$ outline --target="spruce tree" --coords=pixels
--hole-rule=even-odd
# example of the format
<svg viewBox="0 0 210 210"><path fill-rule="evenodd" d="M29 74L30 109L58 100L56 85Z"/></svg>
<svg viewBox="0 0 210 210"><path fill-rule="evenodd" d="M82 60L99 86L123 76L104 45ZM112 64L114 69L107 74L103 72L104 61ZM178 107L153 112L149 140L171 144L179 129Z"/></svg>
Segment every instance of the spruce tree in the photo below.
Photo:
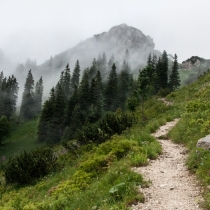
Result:
<svg viewBox="0 0 210 210"><path fill-rule="evenodd" d="M89 81L91 81L95 76L97 72L97 62L95 58L94 57L92 64L91 69L90 67L88 78L89 76Z"/></svg>
<svg viewBox="0 0 210 210"><path fill-rule="evenodd" d="M118 107L118 80L116 71L116 67L114 63L112 67L112 68L109 74L108 80L106 86L104 95L105 97L105 110L110 111L116 111L116 110Z"/></svg>
<svg viewBox="0 0 210 210"><path fill-rule="evenodd" d="M24 92L23 93L21 106L20 111L20 117L24 119L32 119L35 115L35 108L34 91L34 81L33 76L31 72L31 70L29 70L26 80L24 88Z"/></svg>
<svg viewBox="0 0 210 210"><path fill-rule="evenodd" d="M60 83L64 93L66 104L69 99L71 94L71 78L69 64L67 64L66 68L64 70L63 77L61 81L60 79Z"/></svg>
<svg viewBox="0 0 210 210"><path fill-rule="evenodd" d="M0 145L2 145L2 142L5 137L9 135L10 127L9 121L8 120L6 116L1 116L0 119Z"/></svg>
<svg viewBox="0 0 210 210"><path fill-rule="evenodd" d="M76 105L77 103L78 105L78 88L79 87L75 86L73 95L71 96L69 101L68 101L66 114L65 119L65 125L68 126L71 124L72 120L72 114L74 109Z"/></svg>
<svg viewBox="0 0 210 210"><path fill-rule="evenodd" d="M160 85L162 89L164 89L168 88L168 56L166 51L164 49L163 54L161 59L162 67L160 74Z"/></svg>
<svg viewBox="0 0 210 210"><path fill-rule="evenodd" d="M129 89L130 77L129 73L126 71L121 71L120 76L119 74L119 79L118 86L119 104L122 110L123 109L124 109L125 104L127 97Z"/></svg>
<svg viewBox="0 0 210 210"><path fill-rule="evenodd" d="M104 102L103 93L103 88L102 79L99 71L98 70L96 77L92 79L91 83L90 92L90 104L89 113L90 122L94 122L98 120L102 115Z"/></svg>
<svg viewBox="0 0 210 210"><path fill-rule="evenodd" d="M4 79L3 77L3 73L1 79L0 96L0 116L4 115L8 117L6 118L10 118L13 113L14 113L16 109L16 105L18 96L18 84L16 79L13 75L7 79L6 76Z"/></svg>
<svg viewBox="0 0 210 210"><path fill-rule="evenodd" d="M78 86L79 86L80 74L80 65L78 59L75 65L75 66L71 80L71 87L72 93L74 91L75 85Z"/></svg>
<svg viewBox="0 0 210 210"><path fill-rule="evenodd" d="M51 133L51 129L53 126L53 119L55 107L55 91L54 86L51 90L49 99L44 103L43 109L41 112L41 113L38 124L38 133L37 131L38 137L38 141L42 142L46 141L48 142L52 141L50 139Z"/></svg>
<svg viewBox="0 0 210 210"><path fill-rule="evenodd" d="M88 118L88 111L90 104L90 91L89 80L87 71L85 71L84 70L83 75L78 91L78 100L83 117L83 118L80 120L85 121L86 118Z"/></svg>
<svg viewBox="0 0 210 210"><path fill-rule="evenodd" d="M180 85L180 78L178 70L179 67L178 66L177 56L175 53L173 65L172 67L172 71L169 79L169 88L172 92L173 91L179 87Z"/></svg>
<svg viewBox="0 0 210 210"><path fill-rule="evenodd" d="M36 84L35 87L35 92L34 96L35 102L35 110L36 114L40 114L41 110L42 101L43 91L43 83L42 76Z"/></svg>

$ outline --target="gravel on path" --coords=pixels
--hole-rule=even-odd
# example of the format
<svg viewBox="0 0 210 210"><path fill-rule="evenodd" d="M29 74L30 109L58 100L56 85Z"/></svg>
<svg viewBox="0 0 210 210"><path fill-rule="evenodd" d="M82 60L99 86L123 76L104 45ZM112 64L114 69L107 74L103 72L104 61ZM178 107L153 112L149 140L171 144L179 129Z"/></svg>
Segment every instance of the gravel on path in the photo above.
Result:
<svg viewBox="0 0 210 210"><path fill-rule="evenodd" d="M133 210L194 210L202 209L198 206L203 200L201 194L201 188L198 183L194 175L190 174L185 164L187 155L186 149L184 146L173 143L171 140L162 140L158 139L158 137L166 135L171 128L178 122L178 118L173 121L167 123L163 126L162 126L152 135L156 137L159 142L162 146L162 154L155 160L150 160L149 165L144 167L140 167L134 168L134 172L135 171L143 175L144 179L151 181L149 188L139 188L139 191L144 194L145 198L145 203L141 203L131 206Z"/></svg>

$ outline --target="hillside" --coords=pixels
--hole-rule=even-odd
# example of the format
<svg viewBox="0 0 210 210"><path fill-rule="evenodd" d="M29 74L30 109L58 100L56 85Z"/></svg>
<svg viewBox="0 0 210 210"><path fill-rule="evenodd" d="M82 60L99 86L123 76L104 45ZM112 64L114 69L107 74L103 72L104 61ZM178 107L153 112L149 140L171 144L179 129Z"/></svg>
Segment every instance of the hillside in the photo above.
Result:
<svg viewBox="0 0 210 210"><path fill-rule="evenodd" d="M210 198L209 184L210 156L209 152L196 148L196 144L199 139L209 134L210 121L208 117L210 108L209 88L210 74L208 73L196 82L168 95L166 99L172 103L169 106L162 101L155 98L148 100L145 104L145 114L146 118L142 119L142 107L140 106L135 112L136 122L131 129L127 130L121 135L114 135L111 140L101 144L97 147L89 145L79 149L76 156L69 150L66 154L61 146L57 146L53 150L60 155L58 160L61 168L40 180L36 184L20 187L15 185L4 186L3 176L1 179L1 199L0 203L1 209L41 209L126 209L138 201L144 201L143 194L138 195L137 186L146 187L149 183L142 179L142 176L137 174L131 170L131 167L137 167L147 165L149 160L156 159L161 152L160 144L150 134L156 131L159 127L176 118L181 118L174 128L170 131L168 135L174 142L183 144L187 147L189 156L187 160L187 166L192 172L197 174L198 179L203 187L205 201L203 205L209 210Z"/></svg>

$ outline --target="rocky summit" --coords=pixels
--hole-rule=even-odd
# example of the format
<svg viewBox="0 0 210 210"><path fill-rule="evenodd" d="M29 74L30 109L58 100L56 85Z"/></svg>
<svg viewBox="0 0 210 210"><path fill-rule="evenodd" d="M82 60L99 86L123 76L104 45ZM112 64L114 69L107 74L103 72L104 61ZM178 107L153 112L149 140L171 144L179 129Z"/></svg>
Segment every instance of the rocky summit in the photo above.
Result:
<svg viewBox="0 0 210 210"><path fill-rule="evenodd" d="M117 26L112 27L109 31L94 35L93 37L86 40L80 43L74 47L59 54L53 57L40 66L42 69L46 70L57 71L57 69L64 68L67 63L70 63L71 69L75 67L74 66L77 59L79 60L82 69L90 66L94 57L97 59L105 52L107 60L107 62L112 55L114 55L115 61L122 63L124 59L126 50L128 50L130 56L130 62L133 68L145 65L149 53L153 53L160 56L160 52L154 49L155 45L152 38L149 36L144 35L141 31L133 27L122 24Z"/></svg>

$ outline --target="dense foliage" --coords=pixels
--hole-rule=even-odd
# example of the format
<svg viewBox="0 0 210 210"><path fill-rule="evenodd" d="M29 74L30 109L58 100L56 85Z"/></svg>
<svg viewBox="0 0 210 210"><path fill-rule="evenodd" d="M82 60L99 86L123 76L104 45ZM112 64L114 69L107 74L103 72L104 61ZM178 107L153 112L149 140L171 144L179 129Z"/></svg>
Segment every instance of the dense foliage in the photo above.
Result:
<svg viewBox="0 0 210 210"><path fill-rule="evenodd" d="M36 83L35 90L34 89L34 81L33 76L31 70L29 70L24 87L24 91L23 93L21 106L20 111L20 116L22 119L26 119L26 120L34 118L36 115L40 113L41 109L42 98L43 92L43 83L42 78Z"/></svg>
<svg viewBox="0 0 210 210"><path fill-rule="evenodd" d="M10 158L4 169L5 177L7 183L17 183L24 184L31 183L35 181L35 179L40 178L56 170L56 159L51 150L46 148L47 149L38 149L31 152L27 152L25 151L19 156Z"/></svg>
<svg viewBox="0 0 210 210"><path fill-rule="evenodd" d="M3 76L5 75L1 71L0 76L0 116L1 116L5 115L8 119L9 118L13 115L16 110L16 106L18 95L18 84L16 79L12 74L11 78L10 75L8 78Z"/></svg>

